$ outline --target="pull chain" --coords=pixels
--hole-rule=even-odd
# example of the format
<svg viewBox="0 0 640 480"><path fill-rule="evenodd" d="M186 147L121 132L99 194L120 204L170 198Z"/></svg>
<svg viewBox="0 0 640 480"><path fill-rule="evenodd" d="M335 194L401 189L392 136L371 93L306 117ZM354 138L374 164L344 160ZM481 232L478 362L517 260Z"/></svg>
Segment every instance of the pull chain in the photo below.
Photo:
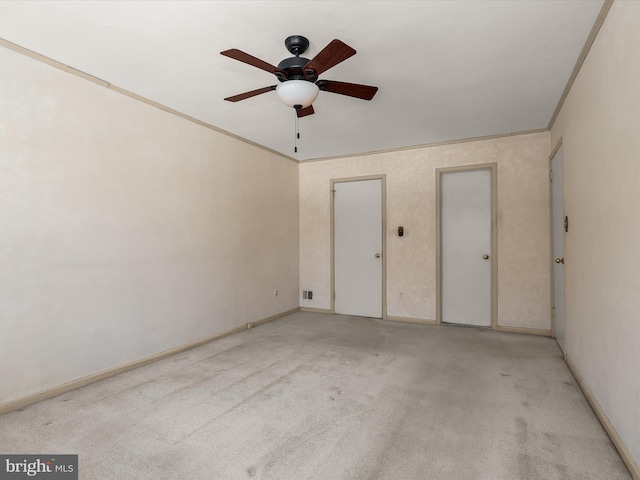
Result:
<svg viewBox="0 0 640 480"><path fill-rule="evenodd" d="M298 109L295 109L294 130L294 151L296 154L298 150L297 147L297 141L300 137L299 130L299 119L297 113L298 115Z"/></svg>
<svg viewBox="0 0 640 480"><path fill-rule="evenodd" d="M297 114L297 110L293 110L295 111L294 122L294 152L297 153L297 140L299 137L299 124Z"/></svg>

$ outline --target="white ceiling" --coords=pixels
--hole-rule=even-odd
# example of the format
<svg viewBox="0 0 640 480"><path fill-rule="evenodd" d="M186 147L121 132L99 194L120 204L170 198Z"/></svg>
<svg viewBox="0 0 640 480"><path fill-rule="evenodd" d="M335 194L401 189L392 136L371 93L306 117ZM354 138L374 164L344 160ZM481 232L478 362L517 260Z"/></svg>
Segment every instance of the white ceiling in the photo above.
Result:
<svg viewBox="0 0 640 480"><path fill-rule="evenodd" d="M542 128L546 128L604 0L336 1L20 1L0 1L0 37L271 149L300 160L366 152ZM311 58L335 37L356 49L357 54L323 74L320 78L379 86L377 96L369 102L323 91L313 105L317 114L300 119L299 153L293 154L294 113L271 92L236 103L222 101L225 97L277 83L274 75L218 54L234 47L275 65L289 55L283 40L294 33L306 36L312 44L304 56Z"/></svg>

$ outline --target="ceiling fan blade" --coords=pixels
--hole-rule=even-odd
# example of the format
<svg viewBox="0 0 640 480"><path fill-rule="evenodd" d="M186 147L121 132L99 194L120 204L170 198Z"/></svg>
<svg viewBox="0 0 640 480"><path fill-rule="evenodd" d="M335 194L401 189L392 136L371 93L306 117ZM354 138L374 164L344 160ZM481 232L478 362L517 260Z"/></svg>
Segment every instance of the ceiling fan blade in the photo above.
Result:
<svg viewBox="0 0 640 480"><path fill-rule="evenodd" d="M319 80L316 84L321 90L362 99L365 100L371 100L375 95L378 90L378 87L328 80Z"/></svg>
<svg viewBox="0 0 640 480"><path fill-rule="evenodd" d="M276 67L266 62L244 52L240 50L236 49L230 49L225 51L219 52L223 55L228 57L253 66L261 69L273 74L280 74L285 73Z"/></svg>
<svg viewBox="0 0 640 480"><path fill-rule="evenodd" d="M309 106L298 110L297 111L297 117L300 118L310 115L315 114L314 109L312 105Z"/></svg>
<svg viewBox="0 0 640 480"><path fill-rule="evenodd" d="M265 87L251 91L246 92L233 96L225 98L224 100L232 102L236 102L255 96L271 91L275 90L277 86L273 86Z"/></svg>
<svg viewBox="0 0 640 480"><path fill-rule="evenodd" d="M356 50L337 39L334 39L320 52L310 61L304 66L303 71L312 70L318 75L340 63L350 57L356 54Z"/></svg>

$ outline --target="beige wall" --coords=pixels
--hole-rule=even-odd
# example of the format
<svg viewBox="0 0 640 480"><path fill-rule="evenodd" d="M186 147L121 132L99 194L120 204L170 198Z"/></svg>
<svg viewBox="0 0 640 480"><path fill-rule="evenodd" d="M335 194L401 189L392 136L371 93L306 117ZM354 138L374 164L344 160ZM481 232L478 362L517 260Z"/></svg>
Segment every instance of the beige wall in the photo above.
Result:
<svg viewBox="0 0 640 480"><path fill-rule="evenodd" d="M435 320L436 255L435 168L494 162L498 163L498 325L550 330L549 199L549 134L544 132L478 141L300 164L300 287L314 291L314 300L301 302L303 307L327 309L331 308L330 285L330 179L386 174L387 190L387 278L388 316ZM399 224L405 227L405 236L401 238L395 233Z"/></svg>
<svg viewBox="0 0 640 480"><path fill-rule="evenodd" d="M552 146L563 140L565 214L570 218L570 229L565 239L566 339L567 353L636 461L640 463L640 275L640 61L640 2L616 0L613 5L588 55L551 132Z"/></svg>
<svg viewBox="0 0 640 480"><path fill-rule="evenodd" d="M0 48L0 343L0 403L17 398L284 311L298 307L298 164L182 119L6 49Z"/></svg>

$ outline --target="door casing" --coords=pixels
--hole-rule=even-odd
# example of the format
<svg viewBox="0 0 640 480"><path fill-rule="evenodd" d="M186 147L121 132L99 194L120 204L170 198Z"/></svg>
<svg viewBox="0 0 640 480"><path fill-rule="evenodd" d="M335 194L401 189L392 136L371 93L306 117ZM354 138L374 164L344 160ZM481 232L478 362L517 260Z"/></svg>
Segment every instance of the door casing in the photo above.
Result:
<svg viewBox="0 0 640 480"><path fill-rule="evenodd" d="M554 227L553 204L554 200L553 191L553 187L550 181L549 198L549 210L550 232L550 280L551 310L550 314L551 322L551 337L556 338L556 315L555 305L556 301L555 288L555 267L554 236ZM561 147L563 147L563 138L561 137L549 157L549 170L551 176L551 170L552 162ZM564 318L564 343L562 347L563 355L566 359L566 307L563 312ZM562 198L560 200L564 209L564 174L562 174L563 185L561 186ZM566 263L563 267L566 274ZM563 277L566 279L566 275Z"/></svg>
<svg viewBox="0 0 640 480"><path fill-rule="evenodd" d="M497 302L498 288L498 272L497 268L498 264L497 225L497 163L485 163L473 165L439 168L436 169L436 324L442 324L442 257L441 253L442 249L442 213L441 209L442 205L442 175L447 173L483 170L489 170L491 174L491 250L490 254L491 266L491 330L498 330Z"/></svg>
<svg viewBox="0 0 640 480"><path fill-rule="evenodd" d="M335 224L334 220L335 216L335 203L334 194L335 190L334 185L340 183L373 180L381 180L382 226L382 319L387 319L387 288L386 233L386 225L387 221L386 214L386 174L331 179L330 184L330 199L331 221L330 229L331 247L331 313L335 314Z"/></svg>

